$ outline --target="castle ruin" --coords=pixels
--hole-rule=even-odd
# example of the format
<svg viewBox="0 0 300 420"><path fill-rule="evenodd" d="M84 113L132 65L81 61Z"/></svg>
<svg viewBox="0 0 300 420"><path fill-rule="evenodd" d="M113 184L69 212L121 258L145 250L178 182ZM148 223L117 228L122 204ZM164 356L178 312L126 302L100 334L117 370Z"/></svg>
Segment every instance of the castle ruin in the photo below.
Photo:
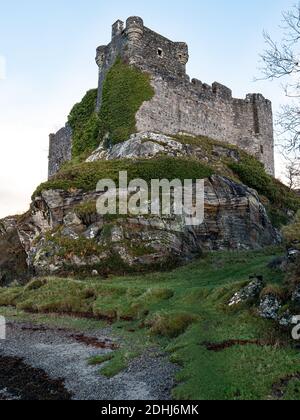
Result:
<svg viewBox="0 0 300 420"><path fill-rule="evenodd" d="M211 86L196 79L190 79L186 72L186 68L189 58L188 44L181 42L173 42L144 26L143 20L139 17L129 17L125 24L119 20L112 25L112 38L109 44L97 48L96 61L99 68L99 76L97 110L101 108L102 91L103 83L107 73L119 56L127 63L149 73L155 92L153 99L143 104L136 115L136 126L137 132L158 132L170 135L182 133L197 136L206 136L210 138L235 145L251 154L264 164L268 173L274 176L274 146L272 104L260 94L248 94L245 99L234 99L230 89L216 82ZM71 159L72 135L70 127L67 125L56 134L50 134L49 177L53 176L64 162Z"/></svg>

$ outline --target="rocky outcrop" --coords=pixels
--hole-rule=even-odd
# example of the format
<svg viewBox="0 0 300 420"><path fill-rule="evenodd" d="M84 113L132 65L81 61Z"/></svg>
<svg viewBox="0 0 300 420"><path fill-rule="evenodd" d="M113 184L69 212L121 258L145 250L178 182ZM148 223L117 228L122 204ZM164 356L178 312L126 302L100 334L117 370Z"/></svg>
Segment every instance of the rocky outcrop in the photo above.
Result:
<svg viewBox="0 0 300 420"><path fill-rule="evenodd" d="M40 196L35 198L28 213L11 227L16 237L14 241L23 259L23 266L26 255L28 267L37 275L82 273L90 275L96 272L104 274L167 268L188 261L201 254L204 250L255 249L278 243L280 238L270 222L265 209L255 191L221 176L213 176L205 181L205 222L199 226L187 226L182 216L159 217L155 216L100 216L96 210L96 201L102 193L91 192L86 194L80 190L65 191L61 190L47 190L42 192Z"/></svg>
<svg viewBox="0 0 300 420"><path fill-rule="evenodd" d="M29 276L29 272L27 264L27 255L21 242L17 226L18 222L18 217L9 217L0 221L0 286L5 286L14 282L14 281L25 282Z"/></svg>
<svg viewBox="0 0 300 420"><path fill-rule="evenodd" d="M261 317L267 319L273 320L277 320L279 311L282 305L282 304L280 300L276 295L272 293L269 293L261 297L259 311Z"/></svg>
<svg viewBox="0 0 300 420"><path fill-rule="evenodd" d="M258 297L263 289L265 285L264 281L262 276L259 276L252 278L251 282L239 291L230 299L229 306L234 306L244 302L248 302Z"/></svg>
<svg viewBox="0 0 300 420"><path fill-rule="evenodd" d="M150 159L162 155L177 157L182 157L186 156L191 157L198 158L203 161L208 160L207 154L199 142L199 145L195 140L195 144L185 144L174 138L161 134L150 132L144 132L142 133L133 134L130 139L122 143L117 144L110 148L105 147L105 141L88 157L87 162L94 162L100 160L132 159L141 158L145 158ZM222 146L222 145L215 142L217 144L212 145L212 154L210 160L217 160L223 157L231 158L234 162L240 159L238 150L227 145Z"/></svg>

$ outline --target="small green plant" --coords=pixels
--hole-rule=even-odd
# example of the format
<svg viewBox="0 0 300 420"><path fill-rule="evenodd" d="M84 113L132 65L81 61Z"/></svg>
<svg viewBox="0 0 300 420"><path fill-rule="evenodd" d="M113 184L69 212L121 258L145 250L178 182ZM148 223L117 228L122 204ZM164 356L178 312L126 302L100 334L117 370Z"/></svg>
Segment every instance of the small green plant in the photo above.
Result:
<svg viewBox="0 0 300 420"><path fill-rule="evenodd" d="M107 353L109 354L99 355L95 356L90 358L88 361L88 365L93 366L100 365L108 361L110 361L114 358L114 354L112 353Z"/></svg>

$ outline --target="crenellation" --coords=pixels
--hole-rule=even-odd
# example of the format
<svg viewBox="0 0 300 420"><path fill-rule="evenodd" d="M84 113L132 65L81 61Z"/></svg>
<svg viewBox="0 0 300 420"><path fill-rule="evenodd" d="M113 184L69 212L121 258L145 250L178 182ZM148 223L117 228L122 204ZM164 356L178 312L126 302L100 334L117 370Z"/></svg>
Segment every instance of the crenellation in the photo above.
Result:
<svg viewBox="0 0 300 420"><path fill-rule="evenodd" d="M217 82L209 85L187 75L186 68L189 58L189 48L185 42L174 42L146 27L140 17L134 16L128 18L125 25L121 19L112 24L112 40L108 45L97 47L96 61L99 71L97 110L101 109L103 83L108 72L119 56L130 65L150 74L155 94L152 100L144 103L136 114L136 126L137 132L151 131L169 134L187 133L194 136L205 136L236 145L255 156L263 163L270 174L274 175L274 142L272 104L260 94L248 94L245 99L238 99L233 97L231 89Z"/></svg>
<svg viewBox="0 0 300 420"><path fill-rule="evenodd" d="M225 100L229 100L228 101L232 100L232 90L225 86L217 82L214 82L212 86L212 91L218 96Z"/></svg>
<svg viewBox="0 0 300 420"><path fill-rule="evenodd" d="M120 20L117 20L112 26L112 39L119 35L121 35L124 30L124 22Z"/></svg>

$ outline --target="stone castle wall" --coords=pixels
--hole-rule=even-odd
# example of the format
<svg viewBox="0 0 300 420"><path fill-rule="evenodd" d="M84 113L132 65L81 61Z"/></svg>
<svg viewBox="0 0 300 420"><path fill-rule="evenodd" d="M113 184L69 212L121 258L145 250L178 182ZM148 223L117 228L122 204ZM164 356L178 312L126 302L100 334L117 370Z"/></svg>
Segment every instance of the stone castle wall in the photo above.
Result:
<svg viewBox="0 0 300 420"><path fill-rule="evenodd" d="M103 83L107 73L119 55L127 63L150 73L155 94L152 100L143 104L136 117L138 132L151 131L172 134L184 133L192 135L204 135L216 140L222 141L236 145L252 154L264 164L268 173L274 175L274 145L272 107L271 102L267 100L260 94L250 94L244 99L234 99L230 89L216 82L211 87L195 79L191 81L186 72L186 65L189 58L188 45L183 42L173 42L144 26L143 20L138 17L130 17L125 24L119 20L112 26L112 38L110 44L97 47L96 61L99 68L99 75L97 109L101 107ZM71 158L71 135L70 128L66 127L50 137L49 176L55 174L63 162Z"/></svg>
<svg viewBox="0 0 300 420"><path fill-rule="evenodd" d="M192 135L201 135L236 145L253 155L264 164L268 173L274 175L273 123L271 102L260 95L248 95L245 100L233 99L229 90L216 83L212 86L202 85L197 81L190 82L182 80L180 83L160 77L154 77L152 81L156 94L152 100L144 103L136 115L138 132L149 131L161 132L169 135L173 134L184 133Z"/></svg>
<svg viewBox="0 0 300 420"><path fill-rule="evenodd" d="M72 154L72 131L70 126L67 123L66 126L61 129L55 134L50 134L49 139L49 158L48 175L49 179L57 173L61 167L63 163L71 160Z"/></svg>

